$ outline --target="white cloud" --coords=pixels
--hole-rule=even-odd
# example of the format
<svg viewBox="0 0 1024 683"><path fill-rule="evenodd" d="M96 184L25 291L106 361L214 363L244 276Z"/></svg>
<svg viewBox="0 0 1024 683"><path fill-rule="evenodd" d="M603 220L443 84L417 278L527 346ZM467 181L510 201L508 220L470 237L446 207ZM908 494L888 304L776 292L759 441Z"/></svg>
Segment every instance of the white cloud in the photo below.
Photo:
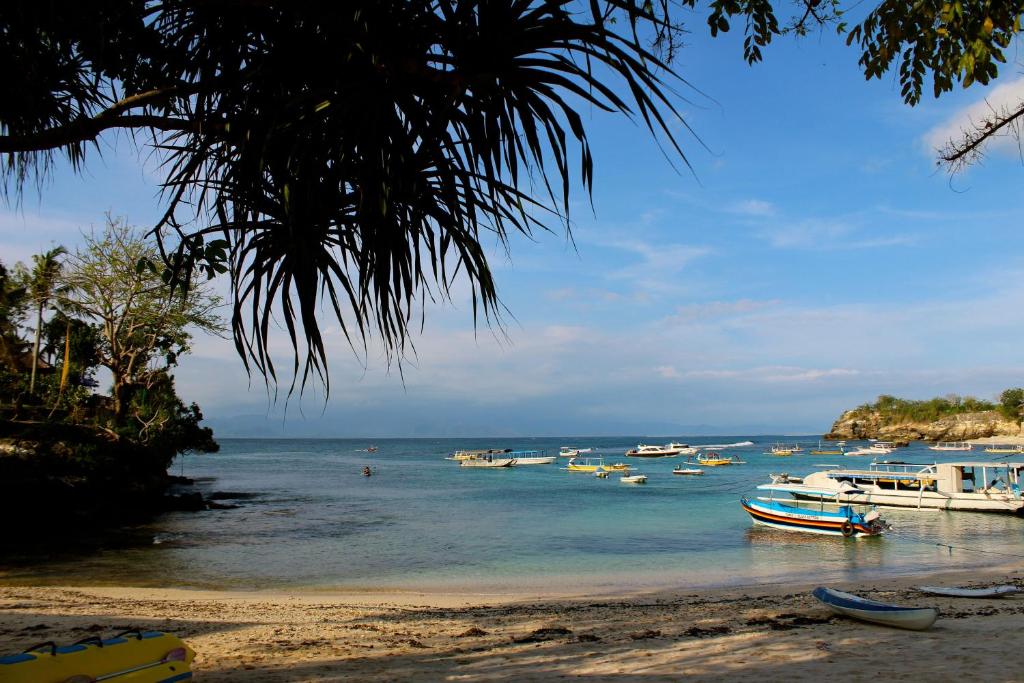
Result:
<svg viewBox="0 0 1024 683"><path fill-rule="evenodd" d="M731 213L750 216L761 217L776 215L777 210L775 205L770 202L756 199L748 199L735 203L727 209Z"/></svg>
<svg viewBox="0 0 1024 683"><path fill-rule="evenodd" d="M901 233L870 236L858 225L841 219L807 219L766 229L757 234L775 248L802 249L828 251L837 250L853 250L915 245L919 239L916 235Z"/></svg>
<svg viewBox="0 0 1024 683"><path fill-rule="evenodd" d="M1018 109L1024 101L1024 76L1015 80L994 87L984 98L956 111L945 121L926 132L922 138L923 145L930 156L934 155L936 151L943 148L952 140L961 138L964 132L972 129L992 116L997 115L1011 109ZM986 151L997 151L1005 153L1020 154L1019 142L1008 128L990 139L986 146Z"/></svg>

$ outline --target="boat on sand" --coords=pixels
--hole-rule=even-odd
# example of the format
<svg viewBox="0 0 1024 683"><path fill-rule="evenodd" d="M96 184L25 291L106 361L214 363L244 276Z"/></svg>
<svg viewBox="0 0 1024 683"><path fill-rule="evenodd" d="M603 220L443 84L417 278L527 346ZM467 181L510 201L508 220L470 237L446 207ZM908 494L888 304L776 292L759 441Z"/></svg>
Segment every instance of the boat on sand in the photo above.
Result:
<svg viewBox="0 0 1024 683"><path fill-rule="evenodd" d="M978 598L999 598L1015 594L1022 590L1016 585L1000 585L983 588L970 588L927 586L919 586L915 589L923 593L940 596L949 597Z"/></svg>
<svg viewBox="0 0 1024 683"><path fill-rule="evenodd" d="M814 597L838 614L868 622L911 630L925 630L931 627L938 617L938 610L934 608L908 607L895 605L872 600L848 593L824 587L818 587L811 593Z"/></svg>

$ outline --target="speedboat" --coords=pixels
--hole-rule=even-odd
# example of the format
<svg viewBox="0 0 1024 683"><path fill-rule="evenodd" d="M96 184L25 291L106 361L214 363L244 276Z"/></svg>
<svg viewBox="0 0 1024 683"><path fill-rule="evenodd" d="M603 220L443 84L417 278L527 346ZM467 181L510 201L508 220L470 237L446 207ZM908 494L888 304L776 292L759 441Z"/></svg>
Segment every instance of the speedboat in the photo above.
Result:
<svg viewBox="0 0 1024 683"><path fill-rule="evenodd" d="M801 507L773 500L751 500L743 497L740 504L756 524L783 530L849 537L875 536L884 532L889 527L880 517L879 513L873 510L866 513L856 513L851 505L840 506L836 511L825 510L823 505L817 510Z"/></svg>
<svg viewBox="0 0 1024 683"><path fill-rule="evenodd" d="M697 468L686 468L679 466L672 470L674 475L704 475L704 470Z"/></svg>
<svg viewBox="0 0 1024 683"><path fill-rule="evenodd" d="M645 484L647 481L647 476L642 474L629 475L627 474L620 477L620 482L626 484Z"/></svg>
<svg viewBox="0 0 1024 683"><path fill-rule="evenodd" d="M960 511L1011 513L1024 516L1024 502L1021 495L1021 479L1024 468L1023 462L957 462L926 464L881 461L873 463L866 469L833 468L811 473L800 482L775 482L759 485L759 489L779 493L787 493L797 500L831 500L852 504Z"/></svg>
<svg viewBox="0 0 1024 683"><path fill-rule="evenodd" d="M701 447L697 446L690 446L689 444L673 443L666 444L666 448L671 449L676 449L680 455L694 455L698 453Z"/></svg>
<svg viewBox="0 0 1024 683"><path fill-rule="evenodd" d="M679 455L682 449L668 446L660 446L640 444L636 448L626 451L625 455L631 457L665 457Z"/></svg>

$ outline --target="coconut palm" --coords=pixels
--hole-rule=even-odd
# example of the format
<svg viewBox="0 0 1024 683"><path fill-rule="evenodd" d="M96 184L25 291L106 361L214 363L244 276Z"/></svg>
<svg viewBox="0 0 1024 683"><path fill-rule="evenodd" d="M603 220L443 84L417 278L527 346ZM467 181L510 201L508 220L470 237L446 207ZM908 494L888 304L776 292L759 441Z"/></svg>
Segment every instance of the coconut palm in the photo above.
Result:
<svg viewBox="0 0 1024 683"><path fill-rule="evenodd" d="M36 310L36 322L34 335L31 374L30 379L29 392L34 394L39 359L44 313L60 289L60 284L59 280L62 268L61 257L67 254L67 250L62 246L57 246L41 254L32 256L33 263L26 282L28 294Z"/></svg>

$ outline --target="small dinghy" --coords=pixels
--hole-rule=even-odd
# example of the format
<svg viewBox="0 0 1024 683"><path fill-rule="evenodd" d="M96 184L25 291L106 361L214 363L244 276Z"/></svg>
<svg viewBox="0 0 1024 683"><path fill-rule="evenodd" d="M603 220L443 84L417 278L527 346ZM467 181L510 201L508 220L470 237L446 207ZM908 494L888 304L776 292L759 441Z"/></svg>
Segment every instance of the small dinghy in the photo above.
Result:
<svg viewBox="0 0 1024 683"><path fill-rule="evenodd" d="M970 588L927 586L918 586L916 590L928 594L949 597L978 598L998 598L1018 593L1022 590L1014 585L1002 585L984 588Z"/></svg>
<svg viewBox="0 0 1024 683"><path fill-rule="evenodd" d="M625 475L620 478L620 482L626 484L645 484L647 481L647 476L642 474L637 474L635 475Z"/></svg>
<svg viewBox="0 0 1024 683"><path fill-rule="evenodd" d="M704 475L704 470L697 468L688 468L678 467L673 470L673 475Z"/></svg>
<svg viewBox="0 0 1024 683"><path fill-rule="evenodd" d="M938 617L938 610L934 608L923 608L899 606L867 599L856 595L818 586L812 593L814 597L838 614L865 621L893 627L911 630L925 630L931 627Z"/></svg>

